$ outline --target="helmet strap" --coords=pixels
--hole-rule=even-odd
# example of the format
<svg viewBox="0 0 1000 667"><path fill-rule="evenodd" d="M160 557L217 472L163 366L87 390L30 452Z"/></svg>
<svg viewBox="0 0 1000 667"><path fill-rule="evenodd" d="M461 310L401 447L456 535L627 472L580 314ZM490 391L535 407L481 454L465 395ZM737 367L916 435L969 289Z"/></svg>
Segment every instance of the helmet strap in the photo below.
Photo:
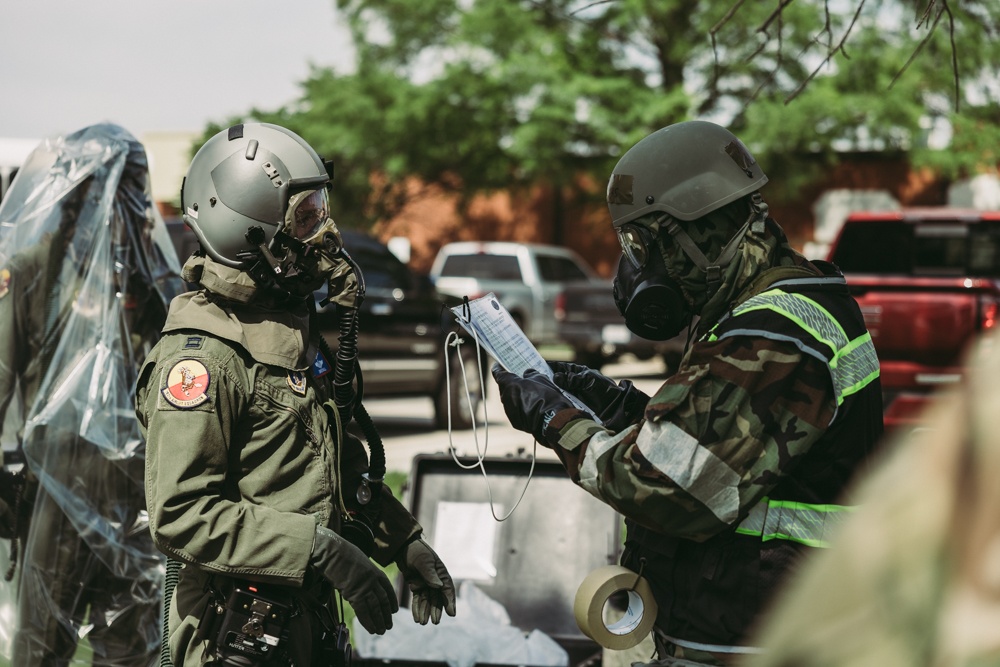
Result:
<svg viewBox="0 0 1000 667"><path fill-rule="evenodd" d="M751 217L751 232L755 234L763 234L765 230L765 224L769 211L769 206L763 200L759 191L751 194L750 201L750 206L752 210Z"/></svg>
<svg viewBox="0 0 1000 667"><path fill-rule="evenodd" d="M678 244L695 265L706 274L706 280L710 291L717 289L722 280L722 272L732 261L748 230L756 234L763 234L769 208L758 191L750 196L750 213L746 221L723 248L715 261L710 263L702 251L672 217L664 215L658 221Z"/></svg>
<svg viewBox="0 0 1000 667"><path fill-rule="evenodd" d="M665 227L668 232L694 264L706 274L706 279L710 292L714 292L722 282L722 270L730 264L750 224L749 220L740 228L723 249L715 261L710 263L704 254L685 231L681 228L673 218L665 216L666 220L661 219L661 224L665 223Z"/></svg>

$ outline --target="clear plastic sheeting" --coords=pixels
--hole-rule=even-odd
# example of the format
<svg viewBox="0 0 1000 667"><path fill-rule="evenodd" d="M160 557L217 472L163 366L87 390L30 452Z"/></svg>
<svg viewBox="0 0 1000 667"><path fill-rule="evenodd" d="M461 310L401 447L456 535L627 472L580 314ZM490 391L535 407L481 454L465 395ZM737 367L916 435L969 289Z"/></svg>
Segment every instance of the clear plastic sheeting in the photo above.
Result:
<svg viewBox="0 0 1000 667"><path fill-rule="evenodd" d="M43 141L25 162L0 205L0 422L3 434L4 470L0 479L0 557L0 656L21 667L49 664L152 665L159 657L164 561L151 542L144 500L144 451L133 407L136 373L160 333L169 302L182 288L179 263L165 226L150 198L147 157L141 144L121 127L104 123Z"/></svg>
<svg viewBox="0 0 1000 667"><path fill-rule="evenodd" d="M439 624L422 626L414 622L408 609L402 609L393 617L393 627L383 635L371 635L355 620L352 630L353 648L358 657L386 660L445 662L451 667L472 667L477 664L520 665L531 667L566 667L570 661L567 651L548 635L536 629L528 632L512 625L507 610L468 580L460 585L457 600L458 613L455 618L443 615Z"/></svg>

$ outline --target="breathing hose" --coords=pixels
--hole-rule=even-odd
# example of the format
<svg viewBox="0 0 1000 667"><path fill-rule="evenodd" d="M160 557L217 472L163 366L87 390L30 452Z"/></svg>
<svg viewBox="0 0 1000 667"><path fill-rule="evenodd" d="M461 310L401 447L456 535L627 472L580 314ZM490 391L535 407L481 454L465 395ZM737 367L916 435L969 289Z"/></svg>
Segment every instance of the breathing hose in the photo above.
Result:
<svg viewBox="0 0 1000 667"><path fill-rule="evenodd" d="M365 295L365 283L361 269L347 251L332 238L327 241L327 248L350 266L357 280L357 289L352 306L337 305L338 321L338 349L334 356L327 342L320 336L321 351L329 358L334 358L334 398L344 429L352 418L357 421L368 444L369 452L369 471L362 476L362 482L357 492L357 500L366 508L369 522L374 522L379 513L379 501L386 471L386 461L384 445L372 419L363 405L363 377L358 363L359 311ZM355 379L358 385L355 391Z"/></svg>

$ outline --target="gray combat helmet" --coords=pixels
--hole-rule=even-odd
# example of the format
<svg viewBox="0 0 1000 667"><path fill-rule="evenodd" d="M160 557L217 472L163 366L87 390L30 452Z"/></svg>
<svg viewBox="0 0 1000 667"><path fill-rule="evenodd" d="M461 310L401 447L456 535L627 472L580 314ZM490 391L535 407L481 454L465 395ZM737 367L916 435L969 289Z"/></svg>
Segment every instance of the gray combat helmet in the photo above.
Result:
<svg viewBox="0 0 1000 667"><path fill-rule="evenodd" d="M616 165L608 184L607 198L614 228L652 212L665 212L677 220L688 221L696 219L760 188L769 180L741 140L724 128L712 122L693 120L667 126L647 136L626 152Z"/></svg>
<svg viewBox="0 0 1000 667"><path fill-rule="evenodd" d="M222 130L207 141L195 155L182 185L181 198L183 218L194 232L207 254L214 260L232 268L247 269L256 261L256 246L245 237L251 228L260 227L264 233L263 243L269 245L282 225L290 197L297 192L320 189L330 182L330 175L324 163L312 148L298 135L280 126L264 123L247 123Z"/></svg>

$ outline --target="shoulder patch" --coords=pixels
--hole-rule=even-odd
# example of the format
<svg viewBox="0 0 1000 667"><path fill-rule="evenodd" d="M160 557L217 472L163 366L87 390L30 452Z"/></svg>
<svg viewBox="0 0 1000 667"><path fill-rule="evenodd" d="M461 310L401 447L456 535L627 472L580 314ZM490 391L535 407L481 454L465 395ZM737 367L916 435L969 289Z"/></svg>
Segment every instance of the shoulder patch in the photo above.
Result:
<svg viewBox="0 0 1000 667"><path fill-rule="evenodd" d="M331 371L332 369L328 361L321 351L317 351L316 357L312 367L314 377L318 378L322 377Z"/></svg>
<svg viewBox="0 0 1000 667"><path fill-rule="evenodd" d="M166 385L161 392L166 401L178 408L193 408L208 400L207 392L211 378L207 368L200 362L194 359L184 359L176 363L167 373Z"/></svg>
<svg viewBox="0 0 1000 667"><path fill-rule="evenodd" d="M6 296L9 292L11 280L11 275L9 270L5 268L6 269L0 269L0 298Z"/></svg>
<svg viewBox="0 0 1000 667"><path fill-rule="evenodd" d="M201 349L203 346L204 338L201 336L188 336L183 346L183 349Z"/></svg>
<svg viewBox="0 0 1000 667"><path fill-rule="evenodd" d="M288 371L287 382L290 388L297 394L304 397L306 393L306 377L304 373L300 371Z"/></svg>

